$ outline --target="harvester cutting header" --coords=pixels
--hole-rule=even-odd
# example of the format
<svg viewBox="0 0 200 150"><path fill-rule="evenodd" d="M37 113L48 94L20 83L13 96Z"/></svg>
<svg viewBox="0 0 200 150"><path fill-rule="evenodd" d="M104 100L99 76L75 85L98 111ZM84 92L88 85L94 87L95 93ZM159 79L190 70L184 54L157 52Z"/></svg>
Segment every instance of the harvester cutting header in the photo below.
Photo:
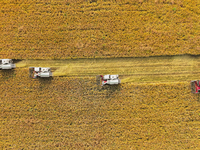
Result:
<svg viewBox="0 0 200 150"><path fill-rule="evenodd" d="M194 93L199 93L200 91L200 81L198 80L195 80L191 81L191 92Z"/></svg>
<svg viewBox="0 0 200 150"><path fill-rule="evenodd" d="M36 67L30 67L29 70L29 76L33 78L42 77L52 77L52 73L50 68Z"/></svg>

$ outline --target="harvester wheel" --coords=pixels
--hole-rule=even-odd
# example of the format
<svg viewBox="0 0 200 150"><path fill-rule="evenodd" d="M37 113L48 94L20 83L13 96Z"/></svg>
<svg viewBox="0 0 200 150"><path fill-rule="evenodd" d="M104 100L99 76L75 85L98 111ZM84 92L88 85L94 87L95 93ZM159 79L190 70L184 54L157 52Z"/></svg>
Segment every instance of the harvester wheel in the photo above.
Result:
<svg viewBox="0 0 200 150"><path fill-rule="evenodd" d="M29 70L29 77L33 78L37 78L33 75L35 74L34 71L34 67L30 67Z"/></svg>

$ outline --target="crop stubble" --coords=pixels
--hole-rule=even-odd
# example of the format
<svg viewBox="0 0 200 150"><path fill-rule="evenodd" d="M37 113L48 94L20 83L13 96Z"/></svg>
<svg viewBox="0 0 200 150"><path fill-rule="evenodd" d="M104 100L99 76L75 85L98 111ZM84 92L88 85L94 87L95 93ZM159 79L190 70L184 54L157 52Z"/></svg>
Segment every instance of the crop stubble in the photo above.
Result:
<svg viewBox="0 0 200 150"><path fill-rule="evenodd" d="M122 83L126 83L131 82L137 83L168 82L174 82L185 81L189 82L191 80L198 79L200 71L197 69L200 65L199 61L199 57L190 56L184 55L186 56L160 57L138 58L124 58L102 59L86 59L64 60L24 60L16 64L17 67L30 67L32 66L51 67L53 71L53 76L65 76L72 77L72 76L80 78L83 77L100 75L107 74L119 74L121 80L122 78Z"/></svg>

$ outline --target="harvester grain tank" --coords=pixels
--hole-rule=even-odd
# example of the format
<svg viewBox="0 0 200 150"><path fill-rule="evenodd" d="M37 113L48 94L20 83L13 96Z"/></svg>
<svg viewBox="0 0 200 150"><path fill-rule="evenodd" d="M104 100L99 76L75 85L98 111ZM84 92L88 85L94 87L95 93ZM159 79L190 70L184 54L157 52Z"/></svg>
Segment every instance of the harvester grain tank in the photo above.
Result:
<svg viewBox="0 0 200 150"><path fill-rule="evenodd" d="M29 76L33 78L42 77L42 78L45 77L45 78L48 77L52 77L52 73L50 68L38 67L30 67L29 70Z"/></svg>
<svg viewBox="0 0 200 150"><path fill-rule="evenodd" d="M12 59L0 59L0 69L12 69L16 68L16 66L13 62Z"/></svg>

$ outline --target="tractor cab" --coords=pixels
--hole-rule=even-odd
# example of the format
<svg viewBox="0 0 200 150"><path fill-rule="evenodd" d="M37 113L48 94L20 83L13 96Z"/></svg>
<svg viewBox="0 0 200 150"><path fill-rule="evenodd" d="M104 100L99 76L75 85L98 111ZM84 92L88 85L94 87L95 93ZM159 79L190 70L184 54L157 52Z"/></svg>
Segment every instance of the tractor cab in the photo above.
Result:
<svg viewBox="0 0 200 150"><path fill-rule="evenodd" d="M37 72L41 72L41 67L34 67L34 71Z"/></svg>
<svg viewBox="0 0 200 150"><path fill-rule="evenodd" d="M194 93L199 93L200 91L200 81L198 80L195 80L191 81L191 92Z"/></svg>
<svg viewBox="0 0 200 150"><path fill-rule="evenodd" d="M16 68L16 67L15 63L14 65L12 59L0 59L0 69L12 69Z"/></svg>

